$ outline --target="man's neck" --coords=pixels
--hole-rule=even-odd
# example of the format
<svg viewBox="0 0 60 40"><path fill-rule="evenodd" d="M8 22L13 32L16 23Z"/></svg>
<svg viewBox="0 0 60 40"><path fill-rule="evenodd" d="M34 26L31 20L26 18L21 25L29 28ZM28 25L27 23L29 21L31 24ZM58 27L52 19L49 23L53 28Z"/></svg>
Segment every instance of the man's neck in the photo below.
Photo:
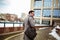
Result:
<svg viewBox="0 0 60 40"><path fill-rule="evenodd" d="M27 16L34 17L30 15L29 15Z"/></svg>

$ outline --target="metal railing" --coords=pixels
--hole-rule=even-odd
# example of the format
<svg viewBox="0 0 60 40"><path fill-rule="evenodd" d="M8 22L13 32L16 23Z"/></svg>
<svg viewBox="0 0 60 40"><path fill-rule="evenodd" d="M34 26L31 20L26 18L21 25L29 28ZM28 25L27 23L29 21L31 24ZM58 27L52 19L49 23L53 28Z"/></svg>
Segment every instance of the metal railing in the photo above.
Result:
<svg viewBox="0 0 60 40"><path fill-rule="evenodd" d="M4 21L0 21L0 27L22 27L23 26L23 22L10 22Z"/></svg>

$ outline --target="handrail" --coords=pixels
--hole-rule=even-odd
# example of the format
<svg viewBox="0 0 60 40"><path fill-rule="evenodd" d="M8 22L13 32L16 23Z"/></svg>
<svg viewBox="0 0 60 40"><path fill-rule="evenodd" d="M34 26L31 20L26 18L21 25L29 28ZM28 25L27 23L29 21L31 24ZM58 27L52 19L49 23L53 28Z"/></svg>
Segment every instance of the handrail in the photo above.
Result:
<svg viewBox="0 0 60 40"><path fill-rule="evenodd" d="M3 22L3 21L0 21L0 23L2 23L3 25L2 25L3 27L6 27L6 24L12 24L12 27L15 27L16 24L19 24L19 28L21 26L21 24L23 24L23 22L6 22L6 21ZM0 26L1 26L1 25ZM11 25L10 25L11 26ZM23 25L22 26L23 26Z"/></svg>

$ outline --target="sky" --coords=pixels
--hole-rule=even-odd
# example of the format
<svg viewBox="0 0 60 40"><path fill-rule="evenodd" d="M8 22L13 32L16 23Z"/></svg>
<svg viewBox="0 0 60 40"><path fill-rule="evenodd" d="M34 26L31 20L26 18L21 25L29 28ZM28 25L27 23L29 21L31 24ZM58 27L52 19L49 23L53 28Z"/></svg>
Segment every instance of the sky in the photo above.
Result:
<svg viewBox="0 0 60 40"><path fill-rule="evenodd" d="M31 0L0 0L0 13L6 13L15 14L19 16L17 17L21 17L21 14L24 13L28 13L29 9L30 11Z"/></svg>

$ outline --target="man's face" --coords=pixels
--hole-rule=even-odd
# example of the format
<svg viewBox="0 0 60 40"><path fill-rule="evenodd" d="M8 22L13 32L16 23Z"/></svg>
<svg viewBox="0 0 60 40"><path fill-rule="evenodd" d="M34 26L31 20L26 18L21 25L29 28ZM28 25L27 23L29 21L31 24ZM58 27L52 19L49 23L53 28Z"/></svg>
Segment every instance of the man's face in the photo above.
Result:
<svg viewBox="0 0 60 40"><path fill-rule="evenodd" d="M31 16L34 16L34 12L33 13L32 11Z"/></svg>

